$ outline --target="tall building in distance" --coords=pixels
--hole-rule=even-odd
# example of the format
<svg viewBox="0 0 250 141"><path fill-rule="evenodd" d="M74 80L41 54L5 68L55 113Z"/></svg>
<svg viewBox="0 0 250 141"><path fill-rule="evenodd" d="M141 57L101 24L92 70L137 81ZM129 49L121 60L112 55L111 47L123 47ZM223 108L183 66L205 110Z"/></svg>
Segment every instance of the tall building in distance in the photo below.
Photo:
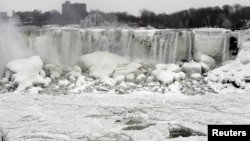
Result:
<svg viewBox="0 0 250 141"><path fill-rule="evenodd" d="M71 4L70 1L66 1L63 5L62 3L62 17L63 21L61 21L65 24L79 24L80 20L85 18L86 17L88 13L87 11L87 7L85 3L77 3Z"/></svg>

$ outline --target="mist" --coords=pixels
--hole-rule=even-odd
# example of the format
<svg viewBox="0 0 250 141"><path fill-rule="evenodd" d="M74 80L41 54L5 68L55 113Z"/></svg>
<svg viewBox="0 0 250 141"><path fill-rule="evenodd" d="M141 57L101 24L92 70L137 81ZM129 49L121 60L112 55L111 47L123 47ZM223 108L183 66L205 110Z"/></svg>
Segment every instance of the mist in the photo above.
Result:
<svg viewBox="0 0 250 141"><path fill-rule="evenodd" d="M17 25L19 24L18 19L12 19L6 20L0 19L0 61L0 74L2 74L4 70L6 63L11 60L19 58L27 57L32 55L32 52L28 49L25 46L25 42L22 37L19 31L20 29Z"/></svg>

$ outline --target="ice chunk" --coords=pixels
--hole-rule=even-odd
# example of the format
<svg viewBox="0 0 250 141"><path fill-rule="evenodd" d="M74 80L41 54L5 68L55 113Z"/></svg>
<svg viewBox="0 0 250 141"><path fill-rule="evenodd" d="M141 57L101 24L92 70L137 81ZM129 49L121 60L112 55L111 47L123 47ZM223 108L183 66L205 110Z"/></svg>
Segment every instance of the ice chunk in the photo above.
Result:
<svg viewBox="0 0 250 141"><path fill-rule="evenodd" d="M62 74L62 68L58 66L52 64L48 64L46 65L45 66L45 71L49 72L50 77L53 79L58 79Z"/></svg>
<svg viewBox="0 0 250 141"><path fill-rule="evenodd" d="M14 72L17 72L15 76L15 80L14 81L19 84L18 85L17 91L21 91L26 89L26 88L30 87L34 84L48 85L48 83L40 74L41 70L42 72L43 63L40 57L38 56L34 56L27 59L16 60L12 61L7 65L9 69L12 68ZM12 63L14 62L18 62L21 64ZM18 66L15 66L16 65Z"/></svg>
<svg viewBox="0 0 250 141"><path fill-rule="evenodd" d="M196 80L198 80L202 78L201 74L199 73L194 73L196 74L192 74L191 77L192 78Z"/></svg>
<svg viewBox="0 0 250 141"><path fill-rule="evenodd" d="M115 77L114 75L114 80L118 83L120 83L124 81L125 81L125 75L116 75Z"/></svg>
<svg viewBox="0 0 250 141"><path fill-rule="evenodd" d="M139 71L139 69L143 66L141 64L136 62L131 62L133 63L130 63L127 65L123 67L116 68L115 73L114 71L114 75L121 74L126 75L131 73L135 73Z"/></svg>
<svg viewBox="0 0 250 141"><path fill-rule="evenodd" d="M126 82L134 82L135 80L135 74L131 73L132 74L128 74L126 77Z"/></svg>
<svg viewBox="0 0 250 141"><path fill-rule="evenodd" d="M194 56L194 60L197 62L201 62L205 64L211 69L215 68L216 64L215 60L211 57L205 54L199 53L195 53Z"/></svg>
<svg viewBox="0 0 250 141"><path fill-rule="evenodd" d="M146 80L146 76L143 74L139 74L136 78L136 82L138 83L142 83Z"/></svg>
<svg viewBox="0 0 250 141"><path fill-rule="evenodd" d="M27 61L27 59L17 59L12 61L11 61L7 63L6 67L13 72L17 73L17 72L21 70L23 66Z"/></svg>
<svg viewBox="0 0 250 141"><path fill-rule="evenodd" d="M188 63L184 63L182 67L182 70L186 73L191 74L196 73L200 73L201 75L202 71L202 68L200 63L194 62L190 62Z"/></svg>
<svg viewBox="0 0 250 141"><path fill-rule="evenodd" d="M65 79L66 80L59 80L58 85L61 87L65 87L69 85L71 83L69 81Z"/></svg>
<svg viewBox="0 0 250 141"><path fill-rule="evenodd" d="M156 75L157 80L158 80L164 84L169 84L173 83L174 79L174 75L175 75L173 72L164 70L160 70L162 71L158 71Z"/></svg>

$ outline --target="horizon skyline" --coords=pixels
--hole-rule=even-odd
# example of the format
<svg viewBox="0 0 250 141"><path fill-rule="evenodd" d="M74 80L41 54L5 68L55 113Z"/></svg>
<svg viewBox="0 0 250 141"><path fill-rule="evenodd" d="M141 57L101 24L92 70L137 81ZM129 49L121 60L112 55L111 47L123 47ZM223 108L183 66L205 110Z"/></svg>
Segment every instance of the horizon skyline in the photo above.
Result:
<svg viewBox="0 0 250 141"><path fill-rule="evenodd" d="M136 2L130 3L128 2L133 0L119 0L119 2L114 0L107 0L103 1L93 0L52 0L54 1L46 0L38 0L41 2L35 2L34 4L34 0L18 0L19 4L16 3L18 2L12 2L15 0L0 0L1 5L0 6L0 12L7 12L9 17L10 16L11 16L13 11L28 11L39 10L43 12L47 11L56 10L60 12L61 14L61 8L62 4L66 1L70 1L70 3L86 3L88 12L92 10L99 10L105 12L126 12L133 15L138 16L140 15L140 10L145 9L146 9L153 12L157 14L162 13L170 14L176 12L192 8L211 7L217 6L221 7L224 5L232 5L239 4L243 6L250 6L250 1L248 0L219 0L221 1L215 0L206 1L202 0L198 1L196 0L187 0L191 3L186 2L188 1L176 0L173 2L162 0L156 0L159 2L154 2L154 0L137 0ZM167 4L171 8L163 7L161 6ZM110 8L109 8L110 4L113 5L117 5ZM183 4L179 4L177 3L181 1L182 1ZM31 4L27 4L22 2L26 2ZM175 7L174 7L170 5L175 5ZM161 4L159 6L159 3L163 3ZM123 8L119 7L122 6Z"/></svg>

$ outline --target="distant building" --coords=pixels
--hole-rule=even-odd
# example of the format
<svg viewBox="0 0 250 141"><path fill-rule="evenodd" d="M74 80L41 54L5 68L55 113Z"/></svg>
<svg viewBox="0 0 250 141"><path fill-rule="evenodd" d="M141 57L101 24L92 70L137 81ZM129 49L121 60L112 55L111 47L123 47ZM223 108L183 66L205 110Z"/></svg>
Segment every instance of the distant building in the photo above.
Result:
<svg viewBox="0 0 250 141"><path fill-rule="evenodd" d="M66 1L63 5L62 3L62 15L63 23L66 24L79 24L81 19L84 19L87 15L88 14L87 11L86 4L84 3L77 3L71 4L70 1Z"/></svg>
<svg viewBox="0 0 250 141"><path fill-rule="evenodd" d="M8 18L7 13L8 12L0 12L0 19L7 19Z"/></svg>

